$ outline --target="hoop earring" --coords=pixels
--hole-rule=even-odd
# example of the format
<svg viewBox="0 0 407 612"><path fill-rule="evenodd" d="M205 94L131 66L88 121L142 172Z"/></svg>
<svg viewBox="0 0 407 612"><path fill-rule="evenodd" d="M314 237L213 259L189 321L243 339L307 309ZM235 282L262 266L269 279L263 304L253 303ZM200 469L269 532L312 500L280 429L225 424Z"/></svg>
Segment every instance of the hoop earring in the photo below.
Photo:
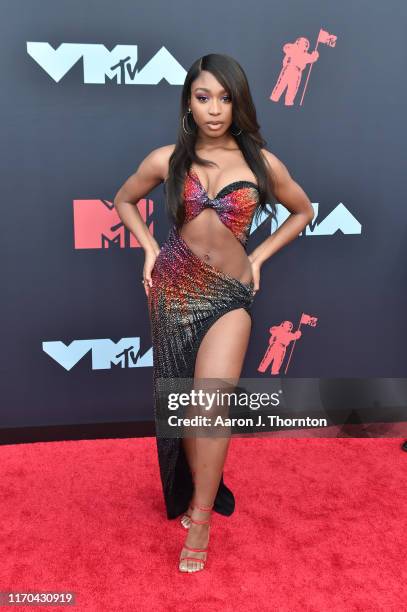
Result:
<svg viewBox="0 0 407 612"><path fill-rule="evenodd" d="M240 131L236 133L234 133L231 129L231 134L235 136L237 136L241 134L242 133L242 129L240 129Z"/></svg>
<svg viewBox="0 0 407 612"><path fill-rule="evenodd" d="M193 134L193 131L188 131L185 127L186 114L184 113L182 121L183 129L185 133L189 134ZM192 112L190 108L188 110L188 114L191 114Z"/></svg>

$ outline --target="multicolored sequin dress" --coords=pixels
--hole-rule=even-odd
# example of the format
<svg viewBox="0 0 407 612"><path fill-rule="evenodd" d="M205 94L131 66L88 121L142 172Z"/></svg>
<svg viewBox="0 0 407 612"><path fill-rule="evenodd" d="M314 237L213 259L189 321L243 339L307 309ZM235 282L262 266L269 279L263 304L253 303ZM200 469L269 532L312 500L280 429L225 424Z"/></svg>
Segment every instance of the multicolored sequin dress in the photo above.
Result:
<svg viewBox="0 0 407 612"><path fill-rule="evenodd" d="M252 281L245 283L206 262L194 253L180 234L178 228L173 224L156 260L152 273L152 286L149 291L148 302L151 327L153 354L154 413L157 423L157 403L156 382L158 378L193 378L196 358L200 344L205 334L218 318L231 310L244 307L252 318L251 308L254 297ZM240 242L245 251L254 213L258 203L258 188L256 184L246 180L236 181L222 188L213 200L209 197L195 171L191 170L187 173L184 186L185 224L193 219L208 207L213 208L222 222ZM193 482L181 438L156 437L161 480L168 519L174 518L187 510L193 490ZM223 485L222 479L219 494Z"/></svg>

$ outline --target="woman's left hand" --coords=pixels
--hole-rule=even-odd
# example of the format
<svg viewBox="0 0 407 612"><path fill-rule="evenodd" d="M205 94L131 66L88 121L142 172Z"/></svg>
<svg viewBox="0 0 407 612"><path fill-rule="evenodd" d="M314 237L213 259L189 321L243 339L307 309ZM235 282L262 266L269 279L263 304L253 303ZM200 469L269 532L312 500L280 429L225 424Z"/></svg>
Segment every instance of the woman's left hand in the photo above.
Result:
<svg viewBox="0 0 407 612"><path fill-rule="evenodd" d="M260 277L261 265L253 259L251 255L248 255L249 260L251 265L253 278L254 287L253 288L253 293L256 293L260 288Z"/></svg>

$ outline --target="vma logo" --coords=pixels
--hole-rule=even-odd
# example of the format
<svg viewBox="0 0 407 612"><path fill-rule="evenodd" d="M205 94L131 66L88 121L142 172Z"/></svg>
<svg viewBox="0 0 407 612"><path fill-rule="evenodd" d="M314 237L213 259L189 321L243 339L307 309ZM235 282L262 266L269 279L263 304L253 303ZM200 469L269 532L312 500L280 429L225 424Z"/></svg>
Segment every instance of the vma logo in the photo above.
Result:
<svg viewBox="0 0 407 612"><path fill-rule="evenodd" d="M61 341L47 341L42 343L43 351L64 368L69 371L82 359L90 352L93 370L110 369L113 367L128 368L143 367L153 367L153 355L152 348L142 355L140 347L140 338L124 338L116 343L109 339L74 340L68 345Z"/></svg>
<svg viewBox="0 0 407 612"><path fill-rule="evenodd" d="M334 234L339 231L343 234L361 234L362 225L347 208L343 203L338 204L325 218L319 221L317 220L319 208L319 204L317 203L313 205L315 213L313 220L305 229L305 235L310 236L334 235Z"/></svg>
<svg viewBox="0 0 407 612"><path fill-rule="evenodd" d="M343 203L338 204L325 218L319 221L317 219L319 211L319 203L312 203L314 211L314 217L312 221L300 235L312 236L333 235L339 231L346 235L361 234L362 225L354 216ZM278 227L286 220L290 214L288 210L280 204L276 204ZM268 214L262 211L256 226L253 220L253 225L252 232L264 222L268 218ZM270 232L273 233L273 228Z"/></svg>
<svg viewBox="0 0 407 612"><path fill-rule="evenodd" d="M107 80L122 85L155 85L165 78L170 85L183 85L187 72L164 46L140 69L136 67L138 60L138 45L117 45L110 51L102 44L90 44L62 43L56 50L48 42L27 42L27 53L57 84L81 59L83 68L83 83L88 84L105 84Z"/></svg>
<svg viewBox="0 0 407 612"><path fill-rule="evenodd" d="M74 200L73 204L74 224L74 245L75 249L87 249L139 247L140 245L132 233L128 230L119 217L116 209L112 203L105 200ZM152 220L153 210L153 201L149 199L141 199L137 204L140 213L144 221L147 225L151 233L154 234L154 224Z"/></svg>

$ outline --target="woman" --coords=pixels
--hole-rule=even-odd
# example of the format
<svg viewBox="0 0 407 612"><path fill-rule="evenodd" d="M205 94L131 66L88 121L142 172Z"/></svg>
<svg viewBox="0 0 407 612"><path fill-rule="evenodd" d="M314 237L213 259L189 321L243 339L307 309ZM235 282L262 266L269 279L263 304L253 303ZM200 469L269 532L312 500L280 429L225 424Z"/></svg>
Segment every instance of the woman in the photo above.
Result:
<svg viewBox="0 0 407 612"><path fill-rule="evenodd" d="M247 79L240 65L228 55L209 54L196 61L188 71L182 91L180 121L177 143L153 150L121 187L114 200L119 216L145 250L143 281L147 297L152 334L153 354L154 403L156 424L162 426L157 387L158 380L194 379L193 381L215 379L235 383L240 376L251 330L251 305L260 285L261 265L277 251L300 234L314 215L309 198L291 177L283 163L264 147ZM201 571L205 565L209 536L210 513L212 509L227 516L234 511L234 497L221 478L231 436L187 436L175 438L163 435L156 437L162 484L168 519L184 513L180 523L189 531L180 555L179 570L187 572ZM164 181L167 210L173 223L167 238L161 249L139 214L136 203L160 183ZM283 225L248 255L246 245L254 214L260 214L275 196L292 214ZM272 201L271 210L272 218L276 218L276 206Z"/></svg>

